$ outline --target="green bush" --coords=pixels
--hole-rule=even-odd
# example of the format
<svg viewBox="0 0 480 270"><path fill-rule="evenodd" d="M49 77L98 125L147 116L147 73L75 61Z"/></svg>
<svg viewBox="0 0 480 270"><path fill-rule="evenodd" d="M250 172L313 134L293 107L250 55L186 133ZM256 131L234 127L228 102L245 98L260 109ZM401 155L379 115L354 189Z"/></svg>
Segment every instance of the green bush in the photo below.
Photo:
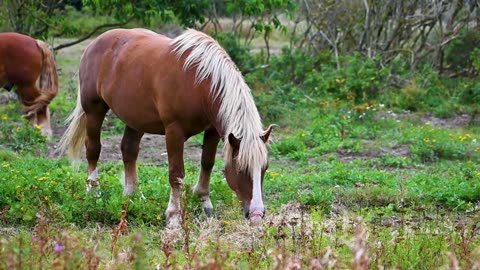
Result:
<svg viewBox="0 0 480 270"><path fill-rule="evenodd" d="M101 16L95 13L90 7L86 6L80 11L71 6L67 5L62 13L57 15L59 23L57 28L55 29L54 34L56 36L78 38L90 33L92 30L100 25L109 23L113 23L116 21L112 18L107 16Z"/></svg>
<svg viewBox="0 0 480 270"><path fill-rule="evenodd" d="M222 46L227 52L232 59L236 64L240 70L244 72L253 69L255 66L254 57L250 50L252 48L245 43L241 41L232 33L219 32L213 36Z"/></svg>
<svg viewBox="0 0 480 270"><path fill-rule="evenodd" d="M390 72L389 68L378 66L377 61L357 54L340 57L341 68L337 69L336 63L328 50L313 56L299 50L284 48L280 55L273 55L267 69L260 69L247 76L247 80L264 91L257 93L257 102L262 113L269 121L276 122L282 121L288 111L291 120L291 112L300 110L306 107L312 108L325 101L333 101L337 99L349 101L356 103L366 102L375 99L384 92ZM261 109L267 107L269 111Z"/></svg>
<svg viewBox="0 0 480 270"><path fill-rule="evenodd" d="M480 33L475 29L461 29L459 37L453 40L447 47L445 51L445 61L444 66L450 65L451 66L459 71L470 69L472 67L472 63L479 62L472 58L476 49L480 46Z"/></svg>

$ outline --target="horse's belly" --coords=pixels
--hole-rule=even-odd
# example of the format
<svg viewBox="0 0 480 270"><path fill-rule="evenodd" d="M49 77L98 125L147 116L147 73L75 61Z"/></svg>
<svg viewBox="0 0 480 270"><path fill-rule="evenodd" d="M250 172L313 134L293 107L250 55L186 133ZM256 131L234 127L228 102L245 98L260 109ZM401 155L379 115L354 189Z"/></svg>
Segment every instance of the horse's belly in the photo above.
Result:
<svg viewBox="0 0 480 270"><path fill-rule="evenodd" d="M110 106L110 107L117 117L130 127L135 129L141 132L154 134L158 134L165 135L165 129L164 124L158 116L156 110L144 111L146 110L141 110L141 106L137 107L132 104L131 106ZM125 110L125 108L129 108L129 110Z"/></svg>
<svg viewBox="0 0 480 270"><path fill-rule="evenodd" d="M141 131L145 133L156 134L165 135L165 129L163 123L164 122L159 121L158 122L144 123L135 123L135 122L128 124L130 123L125 123L129 126L137 130Z"/></svg>

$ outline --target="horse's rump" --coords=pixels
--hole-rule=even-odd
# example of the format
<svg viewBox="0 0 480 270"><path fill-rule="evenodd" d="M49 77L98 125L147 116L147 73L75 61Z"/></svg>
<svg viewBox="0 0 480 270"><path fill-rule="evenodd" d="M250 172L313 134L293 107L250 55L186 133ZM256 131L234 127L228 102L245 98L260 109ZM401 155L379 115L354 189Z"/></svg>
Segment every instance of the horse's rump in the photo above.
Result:
<svg viewBox="0 0 480 270"><path fill-rule="evenodd" d="M0 33L0 80L1 86L5 85L7 82L11 84L20 85L20 86L34 84L37 80L41 72L42 66L42 53L38 48L35 39L18 33Z"/></svg>

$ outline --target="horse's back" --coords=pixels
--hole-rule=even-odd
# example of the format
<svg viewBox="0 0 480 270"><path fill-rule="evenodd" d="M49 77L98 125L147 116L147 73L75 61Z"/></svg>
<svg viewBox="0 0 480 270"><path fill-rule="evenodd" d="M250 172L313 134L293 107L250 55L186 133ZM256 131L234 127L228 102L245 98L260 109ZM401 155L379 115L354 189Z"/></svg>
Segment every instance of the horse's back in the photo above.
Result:
<svg viewBox="0 0 480 270"><path fill-rule="evenodd" d="M36 40L28 36L18 33L9 32L5 33L0 33L0 80L5 79L14 84L29 84L34 83L37 79L42 67L42 54L37 45Z"/></svg>
<svg viewBox="0 0 480 270"><path fill-rule="evenodd" d="M148 30L142 29L115 29L104 33L91 43L83 55L80 65L80 82L82 94L82 98L88 99L95 103L94 98L98 98L105 102L113 112L129 126L148 133L156 133L163 134L166 125L181 118L186 118L190 121L204 122L204 119L194 119L189 115L184 115L184 108L188 99L199 100L196 91L190 91L193 87L193 79L187 79L187 73L183 71L183 65L172 51L171 39ZM199 108L194 114L199 115ZM186 126L192 124L186 122Z"/></svg>
<svg viewBox="0 0 480 270"><path fill-rule="evenodd" d="M120 79L123 77L115 78L111 78L118 74L127 72L140 67L138 62L144 62L160 53L168 47L169 39L146 29L114 29L104 33L95 39L86 49L81 59L80 66L80 76L86 76L99 82L116 79ZM97 72L88 72L93 69ZM131 65L135 64L138 66Z"/></svg>

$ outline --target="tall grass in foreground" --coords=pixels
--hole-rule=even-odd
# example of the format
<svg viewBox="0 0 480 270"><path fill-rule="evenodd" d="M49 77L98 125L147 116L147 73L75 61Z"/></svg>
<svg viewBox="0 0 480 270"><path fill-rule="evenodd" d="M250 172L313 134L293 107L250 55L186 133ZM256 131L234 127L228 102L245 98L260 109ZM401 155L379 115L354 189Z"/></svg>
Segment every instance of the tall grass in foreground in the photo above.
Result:
<svg viewBox="0 0 480 270"><path fill-rule="evenodd" d="M392 220L381 223L366 223L358 216L347 212L329 217L324 216L318 212L307 213L305 208L295 203L290 203L268 218L262 227L250 227L235 211L221 213L221 218L208 220L195 218L190 212L185 213L186 220L181 229L175 230L129 225L125 217L121 218L118 226L110 227L98 225L80 229L74 225L60 226L50 222L47 213L39 212L36 217L36 224L33 229L23 228L1 228L0 251L0 269L234 269L389 269L393 268L408 269L458 269L480 269L480 252L478 234L478 218L442 216L441 221L421 217L414 220Z"/></svg>

